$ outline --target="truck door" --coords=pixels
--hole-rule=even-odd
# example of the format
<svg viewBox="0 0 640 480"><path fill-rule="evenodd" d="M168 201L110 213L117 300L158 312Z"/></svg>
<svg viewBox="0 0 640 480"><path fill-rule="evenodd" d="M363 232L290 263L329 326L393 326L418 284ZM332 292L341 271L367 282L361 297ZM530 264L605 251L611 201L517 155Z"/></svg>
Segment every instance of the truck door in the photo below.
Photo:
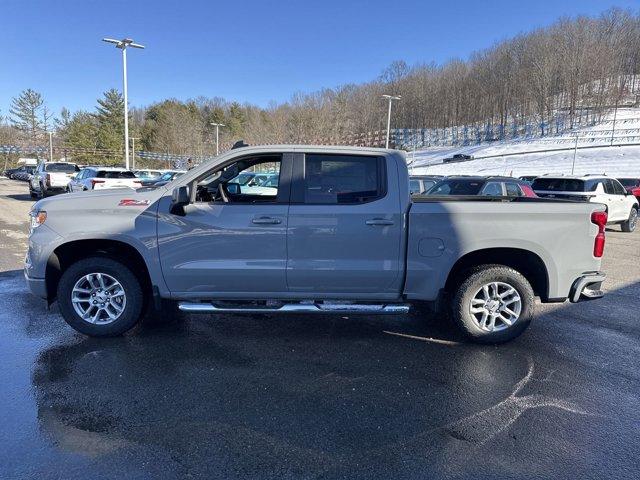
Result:
<svg viewBox="0 0 640 480"><path fill-rule="evenodd" d="M365 299L369 293L372 298L383 298L385 294L397 295L401 287L404 259L400 256L404 216L399 209L398 174L394 161L382 156L305 153L296 155L293 163L292 200L289 210L287 241L287 283L290 292L308 292L310 299L317 293L325 297L334 297L359 295Z"/></svg>
<svg viewBox="0 0 640 480"><path fill-rule="evenodd" d="M159 209L158 232L159 256L165 281L170 291L185 298L272 298L287 290L285 277L287 214L289 200L290 154L254 157L244 157L224 170L213 171L198 182L198 195L195 201L184 208L184 215L176 215L169 212L170 198L165 197ZM271 187L259 189L248 187L245 180L252 178L256 172L265 172L275 179ZM224 199L218 195L222 173L229 176L224 181Z"/></svg>

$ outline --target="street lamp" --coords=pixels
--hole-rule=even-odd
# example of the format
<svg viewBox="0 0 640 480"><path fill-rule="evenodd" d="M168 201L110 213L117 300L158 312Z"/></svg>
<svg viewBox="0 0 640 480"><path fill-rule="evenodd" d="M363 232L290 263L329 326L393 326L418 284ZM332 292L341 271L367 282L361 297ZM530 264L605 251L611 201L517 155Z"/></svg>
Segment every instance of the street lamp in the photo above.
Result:
<svg viewBox="0 0 640 480"><path fill-rule="evenodd" d="M387 125L386 142L386 146L387 150L389 148L390 130L391 114L391 110L392 102L395 100L400 100L402 96L398 95L394 96L395 95L382 95L382 97L388 100L388 110Z"/></svg>
<svg viewBox="0 0 640 480"><path fill-rule="evenodd" d="M135 170L135 141L140 139L140 137L130 137L130 139L132 142L132 170Z"/></svg>
<svg viewBox="0 0 640 480"><path fill-rule="evenodd" d="M216 156L220 155L219 154L219 127L223 127L226 126L225 124L210 122L210 126L211 125L216 127Z"/></svg>
<svg viewBox="0 0 640 480"><path fill-rule="evenodd" d="M53 147L52 140L53 132L49 131L45 132L48 134L49 138L49 150L50 156L49 161L51 162L55 161L53 159Z"/></svg>
<svg viewBox="0 0 640 480"><path fill-rule="evenodd" d="M124 107L124 132L125 154L125 163L126 169L129 169L129 152L128 137L129 139L128 130L128 105L127 82L127 70L126 51L127 47L143 49L145 48L144 46L133 42L133 40L126 38L121 40L117 40L109 38L102 38L104 42L115 44L117 49L118 48L122 50L123 67L123 85Z"/></svg>

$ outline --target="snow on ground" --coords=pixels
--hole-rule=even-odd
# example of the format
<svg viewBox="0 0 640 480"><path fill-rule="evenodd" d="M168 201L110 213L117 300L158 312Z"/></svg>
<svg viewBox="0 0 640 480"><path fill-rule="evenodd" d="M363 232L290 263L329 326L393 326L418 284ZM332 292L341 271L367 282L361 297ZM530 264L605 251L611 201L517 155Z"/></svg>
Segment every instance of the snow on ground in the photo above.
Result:
<svg viewBox="0 0 640 480"><path fill-rule="evenodd" d="M615 138L611 147L611 136L613 132L613 113L609 114L602 122L594 126L579 129L569 134L543 138L514 140L461 147L433 147L407 153L407 159L412 174L446 174L514 175L570 174L574 156L575 135L578 134L578 147L598 147L578 149L575 159L575 174L604 174L615 176L640 176L640 146L619 146L624 143L640 143L640 109L634 108L618 109L615 121ZM476 156L476 160L443 164L442 159L458 153ZM555 149L569 149L555 152L545 151Z"/></svg>

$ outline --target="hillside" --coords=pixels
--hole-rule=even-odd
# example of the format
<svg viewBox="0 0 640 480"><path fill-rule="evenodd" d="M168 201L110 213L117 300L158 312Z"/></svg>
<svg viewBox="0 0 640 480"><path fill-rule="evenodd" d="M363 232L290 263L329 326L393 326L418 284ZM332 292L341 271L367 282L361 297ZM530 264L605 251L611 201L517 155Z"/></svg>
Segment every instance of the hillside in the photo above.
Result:
<svg viewBox="0 0 640 480"><path fill-rule="evenodd" d="M481 174L514 175L570 174L574 155L575 137L578 136L578 149L575 158L575 174L602 173L618 176L640 176L640 109L636 108L618 109L615 121L615 133L613 113L611 113L598 125L577 129L573 132L553 137L514 140L464 147L437 147L418 150L407 154L411 172L415 174ZM473 155L476 159L469 161L443 164L442 159L459 153Z"/></svg>

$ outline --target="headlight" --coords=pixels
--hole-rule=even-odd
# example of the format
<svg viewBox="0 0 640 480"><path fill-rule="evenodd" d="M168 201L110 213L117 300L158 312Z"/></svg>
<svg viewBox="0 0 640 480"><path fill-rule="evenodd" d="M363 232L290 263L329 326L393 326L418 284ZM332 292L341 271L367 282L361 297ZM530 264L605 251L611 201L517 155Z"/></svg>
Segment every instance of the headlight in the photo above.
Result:
<svg viewBox="0 0 640 480"><path fill-rule="evenodd" d="M34 210L29 213L30 219L30 228L32 231L37 227L44 223L46 221L47 215L46 211L38 210Z"/></svg>

